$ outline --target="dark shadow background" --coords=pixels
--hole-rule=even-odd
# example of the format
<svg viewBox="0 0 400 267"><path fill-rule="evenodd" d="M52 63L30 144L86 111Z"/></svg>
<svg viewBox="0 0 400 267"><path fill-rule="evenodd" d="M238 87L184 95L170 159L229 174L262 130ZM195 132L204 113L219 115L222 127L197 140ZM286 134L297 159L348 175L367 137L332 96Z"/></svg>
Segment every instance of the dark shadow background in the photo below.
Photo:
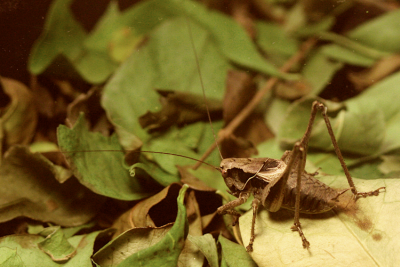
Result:
<svg viewBox="0 0 400 267"><path fill-rule="evenodd" d="M27 64L30 51L35 41L39 36L42 31L49 7L54 0L0 0L0 75L6 77L12 78L29 85L30 77L27 68ZM76 18L87 31L91 30L97 21L104 12L110 0L86 0L84 1L74 0L70 7ZM364 20L374 17L380 14L376 9L372 9L373 12L366 13L366 10L371 10L368 6L356 5L337 18L337 22L334 31L339 32L353 27L345 22L350 18L358 23L357 18ZM140 1L141 0L118 0L121 11L125 9Z"/></svg>
<svg viewBox="0 0 400 267"><path fill-rule="evenodd" d="M30 51L35 41L41 33L44 25L46 16L50 6L53 0L0 0L0 75L6 77L12 78L22 82L29 86L30 76L27 68L27 64ZM94 25L98 19L103 13L110 0L90 0L88 1L74 1L71 7L75 15L77 20L81 22L84 28L89 31ZM121 1L120 5L125 6L130 5L133 1Z"/></svg>

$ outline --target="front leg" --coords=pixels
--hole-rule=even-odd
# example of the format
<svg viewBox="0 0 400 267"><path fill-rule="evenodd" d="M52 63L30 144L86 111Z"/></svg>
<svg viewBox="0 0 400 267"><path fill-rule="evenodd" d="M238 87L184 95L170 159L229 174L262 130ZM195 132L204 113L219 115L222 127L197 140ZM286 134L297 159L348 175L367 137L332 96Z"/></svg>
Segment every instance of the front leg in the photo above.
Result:
<svg viewBox="0 0 400 267"><path fill-rule="evenodd" d="M246 202L249 197L250 194L248 193L240 193L238 198L223 205L217 209L218 214L222 215L227 214L229 214L233 216L234 217L233 224L231 225L235 226L238 220L238 219L241 215L240 213L233 209L236 207L241 205Z"/></svg>
<svg viewBox="0 0 400 267"><path fill-rule="evenodd" d="M253 251L253 245L255 238L255 222L257 214L258 209L260 204L260 200L256 198L254 198L252 202L253 215L252 219L251 232L249 244L246 248L246 251L249 252Z"/></svg>

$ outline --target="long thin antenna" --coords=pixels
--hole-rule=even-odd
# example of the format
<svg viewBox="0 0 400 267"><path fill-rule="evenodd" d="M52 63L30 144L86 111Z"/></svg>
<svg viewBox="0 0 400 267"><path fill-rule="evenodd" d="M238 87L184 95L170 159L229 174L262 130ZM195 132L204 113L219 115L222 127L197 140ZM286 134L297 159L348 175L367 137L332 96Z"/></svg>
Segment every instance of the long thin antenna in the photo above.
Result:
<svg viewBox="0 0 400 267"><path fill-rule="evenodd" d="M121 152L146 153L159 154L170 155L188 159L205 164L219 171L221 170L219 168L212 165L203 161L187 156L171 153L166 152L148 151L134 151L112 150L84 150L80 151L59 151L64 154L81 153L86 152L84 153L93 152Z"/></svg>
<svg viewBox="0 0 400 267"><path fill-rule="evenodd" d="M186 19L187 24L192 47L195 57L195 59L198 71L200 82L202 90L204 104L205 104L209 121L211 126L212 131L216 146L219 152L222 161L223 157L221 151L218 144L217 139L215 132L215 130L212 123L211 117L207 103L207 99L206 97L204 85L200 66L198 57L194 43L194 41L189 19L187 16ZM195 165L194 169L197 169L198 165L197 168Z"/></svg>

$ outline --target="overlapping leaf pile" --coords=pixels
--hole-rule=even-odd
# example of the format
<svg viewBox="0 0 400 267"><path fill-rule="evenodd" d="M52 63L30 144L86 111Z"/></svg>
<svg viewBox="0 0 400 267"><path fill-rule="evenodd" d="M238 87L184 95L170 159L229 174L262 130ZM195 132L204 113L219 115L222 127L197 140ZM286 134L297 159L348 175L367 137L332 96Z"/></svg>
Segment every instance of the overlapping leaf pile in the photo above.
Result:
<svg viewBox="0 0 400 267"><path fill-rule="evenodd" d="M112 0L92 30L87 31L74 16L71 0L53 0L42 34L34 46L28 63L32 78L31 90L19 82L1 76L2 94L10 100L1 108L0 133L4 153L0 168L0 221L2 225L0 244L0 265L5 266L187 266L300 266L331 262L335 266L357 262L366 267L375 264L389 266L399 261L397 235L400 231L397 220L400 161L400 121L399 88L400 15L398 4L386 5L360 1L335 3L323 9L318 1L232 2L228 8L216 5L208 8L191 0L149 0L123 10ZM293 212L279 212L273 216L262 210L257 220L254 253L248 254L242 245L248 243L252 214L248 213L241 218L239 227L232 228L230 218L217 215L216 210L223 202L231 200L219 172L207 164L195 171L190 168L215 140L204 107L206 102L216 131L227 125L261 88L268 85L272 76L280 79L249 117L221 143L221 152L226 157L250 155L257 149L260 156L279 159L303 135L308 123L311 103L317 99L326 105L337 140L347 163L359 189L367 191L386 185L386 193L358 201L357 206L319 216L311 215L302 220L304 232L311 243L311 250L303 250L298 234L290 231ZM348 188L322 119L318 117L310 140L307 168L312 173L319 167L325 183L338 188ZM215 151L204 161L213 166L219 166L220 155ZM288 72L279 71L279 66L300 54ZM308 52L303 50L304 43L314 44ZM203 86L208 99L201 97ZM250 205L246 203L241 209L248 210Z"/></svg>

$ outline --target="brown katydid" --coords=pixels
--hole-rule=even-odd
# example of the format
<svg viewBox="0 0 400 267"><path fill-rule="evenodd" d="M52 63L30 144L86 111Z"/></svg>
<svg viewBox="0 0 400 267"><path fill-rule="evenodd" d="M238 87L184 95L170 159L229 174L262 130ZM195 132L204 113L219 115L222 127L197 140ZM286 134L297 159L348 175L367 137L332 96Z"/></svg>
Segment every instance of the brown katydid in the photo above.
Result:
<svg viewBox="0 0 400 267"><path fill-rule="evenodd" d="M292 150L284 153L280 160L265 158L231 158L223 159L220 165L220 170L225 182L233 196L237 197L237 199L229 202L218 208L218 214L230 214L235 217L234 224L236 223L240 214L234 208L246 202L251 193L254 197L252 203L253 215L251 229L250 241L245 250L252 251L253 249L255 221L258 209L261 204L271 212L275 212L282 208L294 210L294 224L291 230L298 231L304 248L309 248L310 244L307 240L301 228L299 217L300 212L305 213L313 214L326 212L335 207L335 202L340 195L350 189L355 198L361 197L374 196L378 195L381 189L385 189L385 187L381 187L375 190L367 192L358 192L353 182L335 138L327 113L327 109L322 103L315 101L312 106L310 119L305 133L300 141L296 142ZM337 156L343 169L349 184L350 188L340 191L330 187L315 178L316 173L306 173L305 166L308 144L313 124L318 110L320 110L325 121L326 126Z"/></svg>

